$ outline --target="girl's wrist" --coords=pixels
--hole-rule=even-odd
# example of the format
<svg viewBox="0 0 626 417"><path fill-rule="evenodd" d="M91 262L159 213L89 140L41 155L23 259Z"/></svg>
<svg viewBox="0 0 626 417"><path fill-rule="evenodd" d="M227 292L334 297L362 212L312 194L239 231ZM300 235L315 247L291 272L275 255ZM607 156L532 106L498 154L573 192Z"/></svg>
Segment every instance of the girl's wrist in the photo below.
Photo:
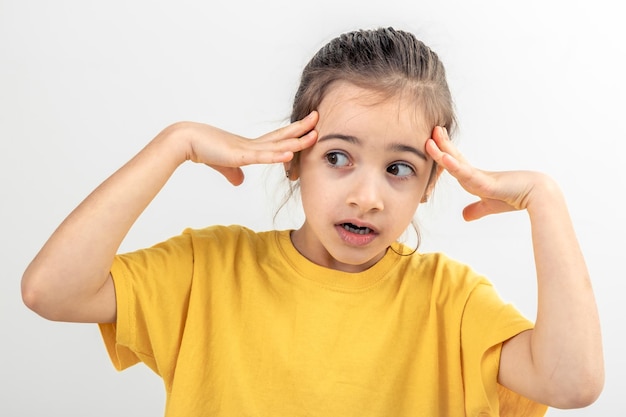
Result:
<svg viewBox="0 0 626 417"><path fill-rule="evenodd" d="M536 173L532 188L527 199L526 209L531 215L537 211L546 210L555 211L560 205L564 205L564 198L561 189L555 180L546 174L540 173Z"/></svg>
<svg viewBox="0 0 626 417"><path fill-rule="evenodd" d="M151 144L158 147L159 149L163 149L163 153L167 158L171 158L171 162L178 166L187 161L192 159L192 151L193 147L191 141L193 136L192 132L193 126L193 122L176 122L162 130L153 140Z"/></svg>

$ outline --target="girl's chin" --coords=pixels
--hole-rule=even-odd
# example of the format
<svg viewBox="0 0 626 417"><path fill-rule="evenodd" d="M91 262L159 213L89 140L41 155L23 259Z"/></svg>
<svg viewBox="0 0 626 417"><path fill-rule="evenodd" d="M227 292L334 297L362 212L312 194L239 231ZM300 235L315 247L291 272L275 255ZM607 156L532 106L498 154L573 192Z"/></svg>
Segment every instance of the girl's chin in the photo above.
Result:
<svg viewBox="0 0 626 417"><path fill-rule="evenodd" d="M385 256L386 250L377 254L373 257L353 256L342 256L332 257L325 266L329 268L345 272L356 273L365 271L377 263L381 259Z"/></svg>
<svg viewBox="0 0 626 417"><path fill-rule="evenodd" d="M291 232L291 239L294 246L302 255L314 263L327 268L352 273L361 272L368 269L384 257L388 247L383 245L379 234L360 235L356 233L351 233L340 227L335 227L339 239L335 238L321 242L315 238L313 243L307 237L306 231L301 229Z"/></svg>

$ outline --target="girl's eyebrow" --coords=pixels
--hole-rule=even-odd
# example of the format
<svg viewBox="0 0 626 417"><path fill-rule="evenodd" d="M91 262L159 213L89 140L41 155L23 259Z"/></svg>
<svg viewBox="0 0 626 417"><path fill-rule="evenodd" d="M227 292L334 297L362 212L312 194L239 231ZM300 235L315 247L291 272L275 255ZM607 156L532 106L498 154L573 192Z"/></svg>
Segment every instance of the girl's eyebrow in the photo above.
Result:
<svg viewBox="0 0 626 417"><path fill-rule="evenodd" d="M397 152L409 152L413 153L425 161L428 161L428 159L424 152L423 152L416 148L408 145L395 143L397 144L392 144L389 146L389 150L390 149Z"/></svg>
<svg viewBox="0 0 626 417"><path fill-rule="evenodd" d="M318 139L318 142L320 142L331 139L338 139L346 141L355 144L360 144L360 140L356 137L354 136L335 133L333 133L325 135Z"/></svg>
<svg viewBox="0 0 626 417"><path fill-rule="evenodd" d="M416 155L425 161L428 161L428 158L425 153L415 147L404 144L397 143L393 143L388 146L388 149L397 152L408 152L412 153ZM335 133L331 133L323 136L318 139L318 143L327 140L334 139L338 139L346 141L353 144L360 144L361 142L359 138L351 135L347 135Z"/></svg>

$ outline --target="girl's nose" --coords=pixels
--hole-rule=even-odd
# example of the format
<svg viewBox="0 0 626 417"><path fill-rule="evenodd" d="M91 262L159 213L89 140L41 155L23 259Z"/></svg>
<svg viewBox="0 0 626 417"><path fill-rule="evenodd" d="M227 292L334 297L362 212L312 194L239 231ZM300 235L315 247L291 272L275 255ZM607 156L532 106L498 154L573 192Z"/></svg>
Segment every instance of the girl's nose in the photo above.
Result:
<svg viewBox="0 0 626 417"><path fill-rule="evenodd" d="M382 185L378 179L373 176L361 176L363 177L356 178L347 195L347 202L349 205L358 207L361 212L377 211L381 211L384 209Z"/></svg>

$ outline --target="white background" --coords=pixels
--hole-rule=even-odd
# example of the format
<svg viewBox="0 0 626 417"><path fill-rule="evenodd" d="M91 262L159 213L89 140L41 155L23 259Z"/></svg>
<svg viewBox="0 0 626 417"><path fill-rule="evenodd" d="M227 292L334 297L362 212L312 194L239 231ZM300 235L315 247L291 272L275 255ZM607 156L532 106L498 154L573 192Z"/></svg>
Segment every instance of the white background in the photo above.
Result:
<svg viewBox="0 0 626 417"><path fill-rule="evenodd" d="M320 46L343 31L389 25L412 31L434 49L445 62L461 125L456 141L469 159L484 169L533 169L548 172L562 184L593 279L603 326L607 378L603 394L591 408L572 411L549 410L549 416L623 416L625 293L624 253L626 229L623 212L626 95L625 28L618 1L537 1L387 0L383 2L320 0L314 2L233 0L225 1L56 1L0 0L0 238L3 275L0 279L0 416L158 416L163 414L164 397L161 380L142 364L118 374L110 363L95 325L56 323L42 319L23 306L20 296L21 273L57 225L89 192L168 124L180 120L203 121L252 138L285 123L302 67ZM247 168L247 183L236 189L205 166L183 165L132 229L122 247L123 251L151 245L191 226L238 223L260 230L276 227L298 227L300 215L294 203L272 223L272 216L284 189L280 169ZM461 208L472 200L448 177L443 177L432 201L418 212L424 238L422 250L442 250L472 266L492 279L502 296L534 319L536 290L527 218L524 213L509 213L467 224L460 217Z"/></svg>

